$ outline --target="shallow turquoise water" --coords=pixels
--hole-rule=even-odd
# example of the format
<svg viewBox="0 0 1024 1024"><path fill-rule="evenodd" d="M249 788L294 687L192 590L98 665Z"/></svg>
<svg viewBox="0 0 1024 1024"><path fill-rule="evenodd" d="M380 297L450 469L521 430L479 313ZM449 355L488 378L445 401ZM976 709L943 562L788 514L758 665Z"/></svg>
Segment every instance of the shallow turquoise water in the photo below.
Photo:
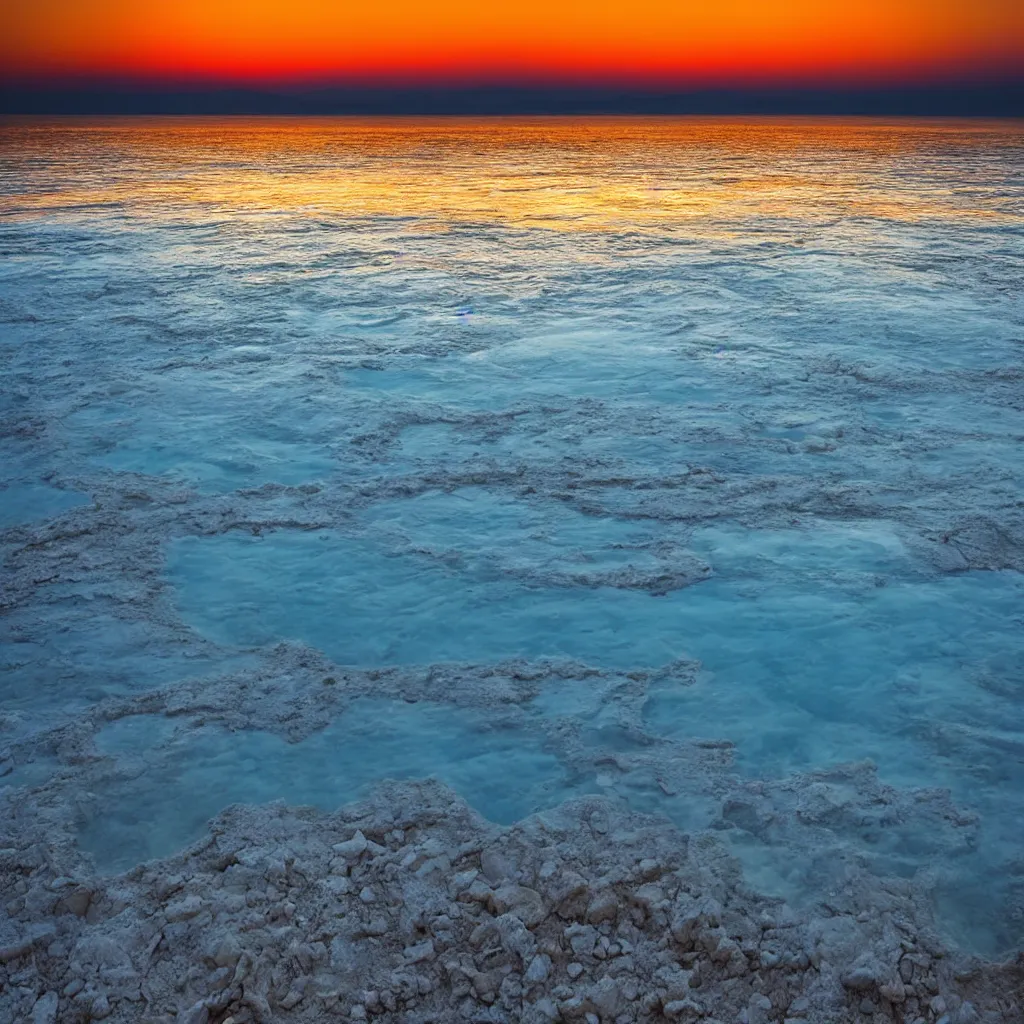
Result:
<svg viewBox="0 0 1024 1024"><path fill-rule="evenodd" d="M478 713L454 712L439 705L398 703L360 699L336 723L295 745L257 729L240 735L202 729L169 741L165 754L153 759L141 777L116 784L109 788L110 809L96 816L81 836L84 847L98 852L108 864L126 868L177 846L183 835L198 835L209 818L231 803L282 801L331 809L364 795L368 785L379 778L417 778L434 774L457 789L473 805L486 808L491 819L507 824L583 790L569 786L561 764L527 731ZM102 753L140 758L144 762L154 744L168 741L172 732L165 721L139 716L114 722L100 734L97 746ZM154 788L161 795L157 807L152 804Z"/></svg>

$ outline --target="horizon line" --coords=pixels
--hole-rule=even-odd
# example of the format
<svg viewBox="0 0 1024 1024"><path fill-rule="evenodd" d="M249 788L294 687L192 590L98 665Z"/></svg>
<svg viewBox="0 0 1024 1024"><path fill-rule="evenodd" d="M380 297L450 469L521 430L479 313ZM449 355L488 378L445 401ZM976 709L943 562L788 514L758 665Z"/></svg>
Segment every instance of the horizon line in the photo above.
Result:
<svg viewBox="0 0 1024 1024"><path fill-rule="evenodd" d="M0 81L0 114L46 116L157 115L406 116L524 116L610 114L633 115L790 115L1024 117L1024 78L1001 81L818 87L800 86L740 86L660 87L592 83L548 86L519 83L390 85L321 84L313 86L167 83L146 85L124 80L84 83L42 85L38 82Z"/></svg>

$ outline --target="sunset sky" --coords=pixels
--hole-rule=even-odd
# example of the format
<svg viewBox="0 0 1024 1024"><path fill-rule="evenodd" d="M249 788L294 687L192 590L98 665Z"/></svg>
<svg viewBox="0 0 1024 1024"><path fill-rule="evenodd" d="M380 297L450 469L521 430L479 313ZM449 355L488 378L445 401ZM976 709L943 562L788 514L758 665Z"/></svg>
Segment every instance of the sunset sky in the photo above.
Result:
<svg viewBox="0 0 1024 1024"><path fill-rule="evenodd" d="M86 77L212 82L444 82L491 81L714 85L811 84L834 85L921 82L1019 74L1024 64L1024 2L1020 0L592 0L437 0L433 3L406 0L5 0L0 58L6 77L42 81Z"/></svg>

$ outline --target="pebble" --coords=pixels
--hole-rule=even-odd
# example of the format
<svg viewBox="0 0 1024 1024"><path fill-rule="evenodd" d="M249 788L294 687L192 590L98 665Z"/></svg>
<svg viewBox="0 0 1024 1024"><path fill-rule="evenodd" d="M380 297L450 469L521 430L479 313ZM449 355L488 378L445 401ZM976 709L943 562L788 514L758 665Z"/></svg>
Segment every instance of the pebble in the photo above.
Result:
<svg viewBox="0 0 1024 1024"><path fill-rule="evenodd" d="M843 976L842 981L843 985L848 988L855 991L862 991L869 990L875 987L876 983L876 973L872 968L866 967L858 967Z"/></svg>
<svg viewBox="0 0 1024 1024"><path fill-rule="evenodd" d="M189 896L169 904L164 911L166 919L170 924L190 919L198 915L204 906L203 900L197 896Z"/></svg>
<svg viewBox="0 0 1024 1024"><path fill-rule="evenodd" d="M196 1003L187 1009L182 1010L177 1016L175 1024L208 1024L209 1018L209 1009L204 999Z"/></svg>
<svg viewBox="0 0 1024 1024"><path fill-rule="evenodd" d="M497 851L493 849L486 849L481 855L481 870L485 877L493 884L503 881L509 874L509 866L505 858Z"/></svg>
<svg viewBox="0 0 1024 1024"><path fill-rule="evenodd" d="M524 975L524 980L530 984L538 984L544 982L549 976L552 963L550 956L546 954L539 954L533 958Z"/></svg>
<svg viewBox="0 0 1024 1024"><path fill-rule="evenodd" d="M674 1000L664 1005L663 1012L664 1016L670 1019L676 1019L685 1016L690 1017L703 1016L703 1011L701 1007L688 998L684 1000Z"/></svg>
<svg viewBox="0 0 1024 1024"><path fill-rule="evenodd" d="M334 845L332 849L335 853L350 862L357 860L367 850L368 842L362 831L357 830L352 838L348 840Z"/></svg>
<svg viewBox="0 0 1024 1024"><path fill-rule="evenodd" d="M412 946L406 947L404 951L404 955L407 962L411 964L434 959L435 955L435 947L431 938Z"/></svg>
<svg viewBox="0 0 1024 1024"><path fill-rule="evenodd" d="M32 1010L31 1024L55 1024L59 1005L59 998L56 992L48 992L39 998L35 1003Z"/></svg>

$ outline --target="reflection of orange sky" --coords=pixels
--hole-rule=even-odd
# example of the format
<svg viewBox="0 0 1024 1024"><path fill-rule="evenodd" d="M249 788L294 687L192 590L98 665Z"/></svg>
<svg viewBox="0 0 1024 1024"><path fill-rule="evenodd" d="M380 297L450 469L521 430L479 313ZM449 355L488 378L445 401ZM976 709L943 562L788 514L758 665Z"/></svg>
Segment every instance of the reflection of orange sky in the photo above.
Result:
<svg viewBox="0 0 1024 1024"><path fill-rule="evenodd" d="M214 79L465 79L608 79L726 82L826 80L855 82L941 76L976 71L1019 70L1024 64L1024 2L1020 0L562 0L523 0L502 4L472 0L164 0L6 0L0 62L9 74L119 74Z"/></svg>
<svg viewBox="0 0 1024 1024"><path fill-rule="evenodd" d="M938 158L976 146L990 155L1004 147L1019 151L1024 128L1011 122L878 121L865 119L517 119L501 120L182 118L132 121L58 121L12 127L6 143L29 158L38 145L37 178L0 201L0 213L7 217L65 214L79 216L129 208L136 218L190 218L206 223L224 216L313 218L321 226L334 220L387 218L396 230L446 232L461 228L494 225L549 231L671 235L754 233L767 222L800 234L810 214L819 223L849 222L847 230L866 230L864 218L917 221L980 219L1019 226L1020 218L997 192L974 191L966 204L945 189L908 189L899 167L924 153ZM75 157L59 166L57 181L46 178L56 132L63 135L61 150Z"/></svg>

